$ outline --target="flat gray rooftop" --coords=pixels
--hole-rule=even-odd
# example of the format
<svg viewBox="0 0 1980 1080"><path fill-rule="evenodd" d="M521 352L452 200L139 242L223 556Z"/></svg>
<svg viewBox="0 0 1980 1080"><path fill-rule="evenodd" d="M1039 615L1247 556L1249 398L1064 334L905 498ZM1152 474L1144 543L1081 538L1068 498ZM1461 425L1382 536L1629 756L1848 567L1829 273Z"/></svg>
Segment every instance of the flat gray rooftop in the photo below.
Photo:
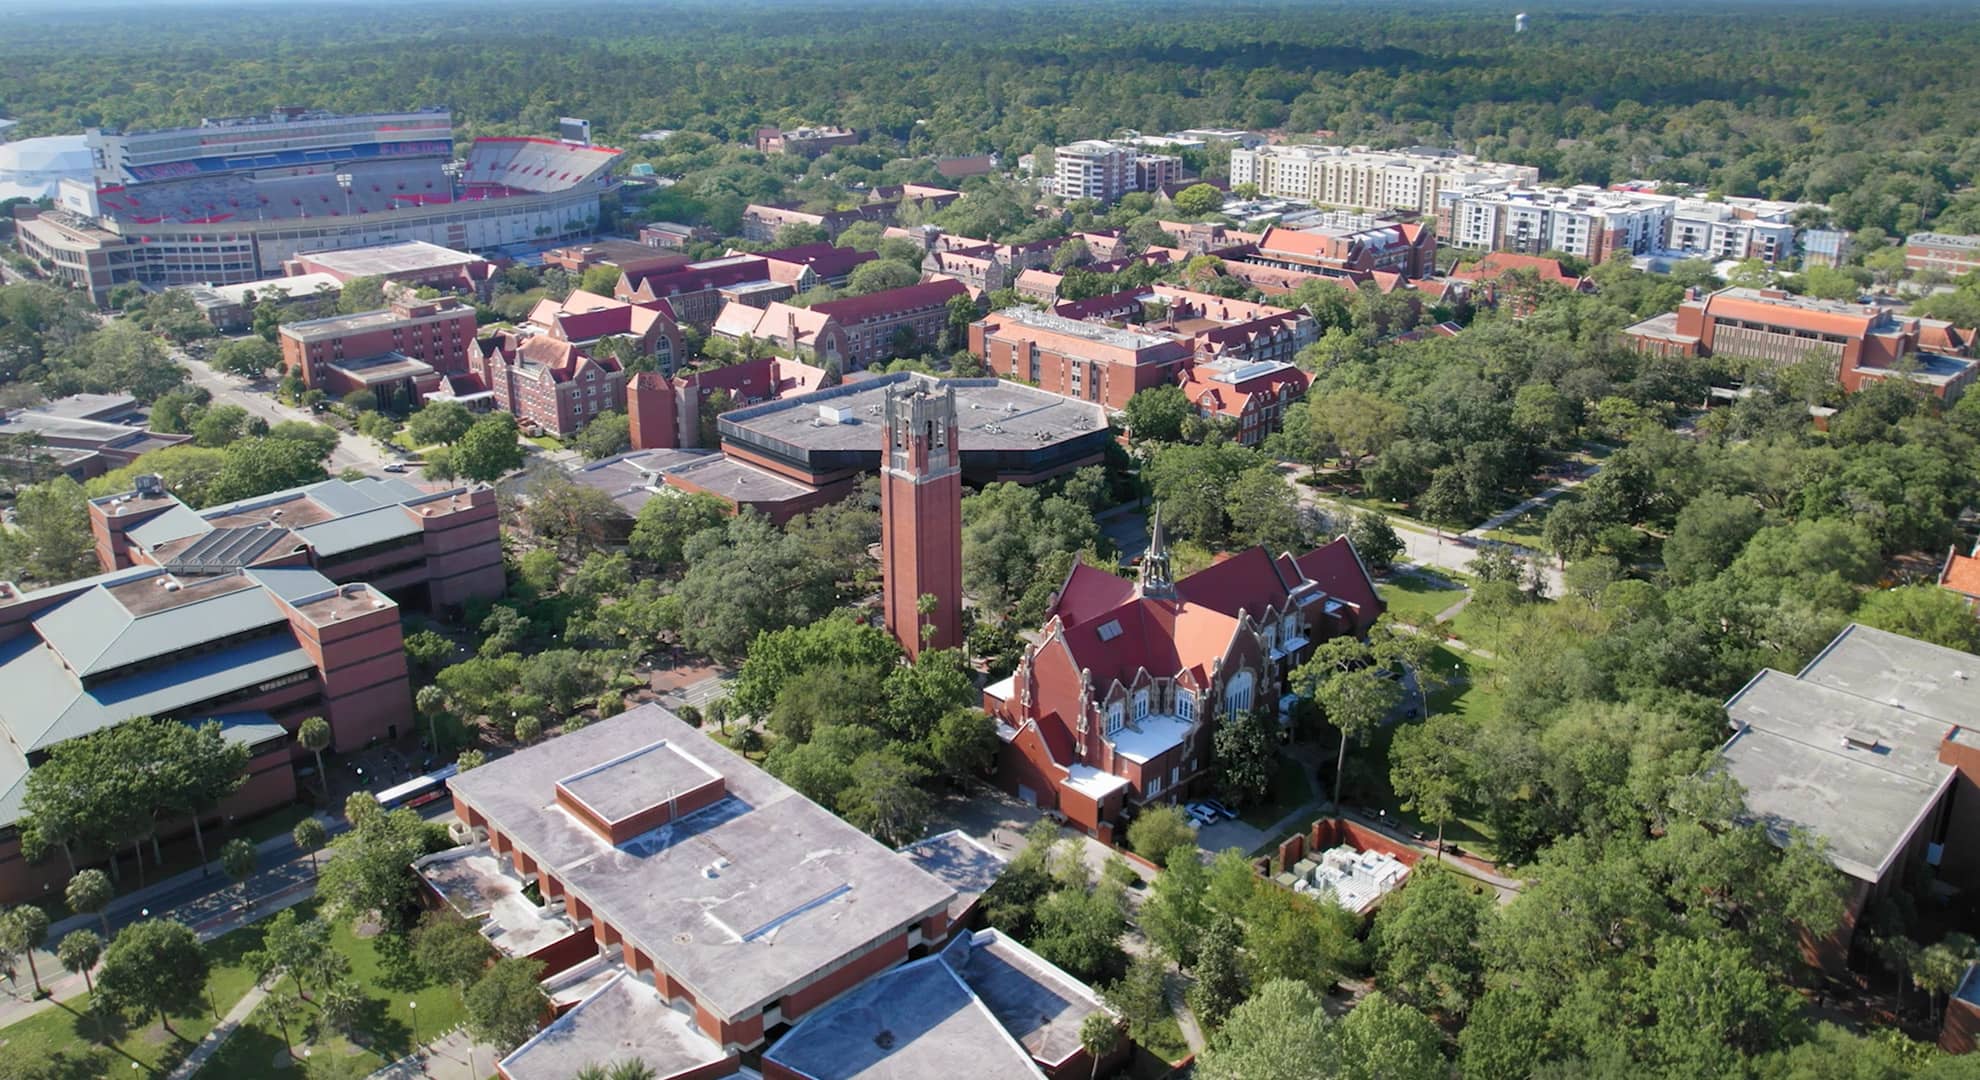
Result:
<svg viewBox="0 0 1980 1080"><path fill-rule="evenodd" d="M968 909L1001 875L1006 865L1005 859L959 830L953 830L923 839L900 849L901 854L945 884L956 890L957 895L949 910L952 921Z"/></svg>
<svg viewBox="0 0 1980 1080"><path fill-rule="evenodd" d="M485 844L474 848L449 850L422 859L414 864L421 876L463 917L476 922L481 933L506 956L526 956L578 932L578 927L558 910L533 903L522 891L523 883L509 873Z"/></svg>
<svg viewBox="0 0 1980 1080"><path fill-rule="evenodd" d="M911 1078L1043 1076L1029 1055L941 956L931 956L877 976L800 1021L763 1056L814 1080L905 1080Z"/></svg>
<svg viewBox="0 0 1980 1080"><path fill-rule="evenodd" d="M480 257L422 241L410 241L363 248L305 253L297 256L317 264L334 273L355 276L388 276L392 273L418 271L480 262Z"/></svg>
<svg viewBox="0 0 1980 1080"><path fill-rule="evenodd" d="M937 379L910 373L894 373L725 413L719 420L725 436L732 430L812 450L870 451L878 456L883 446L883 403L889 388L909 389L910 379L954 389L960 429L956 443L963 452L986 450L1035 450L1107 427L1106 411L1101 406L1001 379ZM824 417L820 409L834 409L843 419L836 423Z"/></svg>
<svg viewBox="0 0 1980 1080"><path fill-rule="evenodd" d="M567 886L568 890L682 983L710 1013L729 1019L749 1015L945 909L953 890L658 706L648 704L484 765L448 781L456 795ZM556 804L554 782L662 740L679 747L723 777L727 795L712 805L614 847Z"/></svg>
<svg viewBox="0 0 1980 1080"><path fill-rule="evenodd" d="M663 497L666 490L662 474L670 469L719 455L719 451L694 449L636 451L588 464L571 471L570 476L575 482L605 492L627 515L636 515L646 502L655 497Z"/></svg>
<svg viewBox="0 0 1980 1080"><path fill-rule="evenodd" d="M1104 1008L1095 992L1000 933L993 931L957 939L941 955L1005 1028L1037 1060L1056 1065L1081 1049L1079 1028L1087 1016Z"/></svg>
<svg viewBox="0 0 1980 1080"><path fill-rule="evenodd" d="M1745 789L1747 810L1781 843L1796 829L1804 829L1825 842L1832 862L1851 877L1870 882L1881 880L1940 799L1955 770L1938 759L1939 748L1951 730L1980 722L1980 698L1968 686L1980 670L1980 657L1853 624L1796 676L1764 670L1727 702L1728 719L1737 732L1720 751L1726 769Z"/></svg>
<svg viewBox="0 0 1980 1080"><path fill-rule="evenodd" d="M623 973L500 1061L501 1072L512 1080L569 1080L587 1065L639 1060L652 1067L656 1076L668 1077L723 1060L728 1055L696 1028L688 1014L671 1008L655 989L630 974Z"/></svg>
<svg viewBox="0 0 1980 1080"><path fill-rule="evenodd" d="M620 821L669 799L720 782L720 775L671 744L660 741L558 781L561 786L608 821Z"/></svg>
<svg viewBox="0 0 1980 1080"><path fill-rule="evenodd" d="M697 488L739 503L772 503L785 502L814 494L816 489L750 463L725 456L711 456L668 469L667 475L675 476Z"/></svg>
<svg viewBox="0 0 1980 1080"><path fill-rule="evenodd" d="M111 421L136 412L138 407L135 397L127 394L79 393L41 403L32 410L45 415L74 419Z"/></svg>
<svg viewBox="0 0 1980 1080"><path fill-rule="evenodd" d="M1151 348L1170 342L1172 338L1152 333L1113 327L1106 324L1073 319L1031 307L1021 305L996 311L994 318L1038 329L1045 330L1130 350Z"/></svg>

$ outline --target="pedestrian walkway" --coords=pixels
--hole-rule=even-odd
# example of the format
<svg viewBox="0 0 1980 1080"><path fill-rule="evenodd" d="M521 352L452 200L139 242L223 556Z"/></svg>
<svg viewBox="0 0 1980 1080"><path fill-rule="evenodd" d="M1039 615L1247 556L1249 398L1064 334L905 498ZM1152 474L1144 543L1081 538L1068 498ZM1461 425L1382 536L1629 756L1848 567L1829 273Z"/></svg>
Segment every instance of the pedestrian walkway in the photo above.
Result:
<svg viewBox="0 0 1980 1080"><path fill-rule="evenodd" d="M207 1060L248 1017L268 995L267 989L258 984L250 988L219 1022L191 1052L168 1076L167 1080L185 1080L197 1073Z"/></svg>
<svg viewBox="0 0 1980 1080"><path fill-rule="evenodd" d="M371 1074L370 1080L412 1080L416 1078L432 1078L436 1080L483 1080L496 1073L495 1064L499 1056L495 1047L485 1043L476 1043L464 1028L457 1028L425 1048L423 1052L403 1058Z"/></svg>

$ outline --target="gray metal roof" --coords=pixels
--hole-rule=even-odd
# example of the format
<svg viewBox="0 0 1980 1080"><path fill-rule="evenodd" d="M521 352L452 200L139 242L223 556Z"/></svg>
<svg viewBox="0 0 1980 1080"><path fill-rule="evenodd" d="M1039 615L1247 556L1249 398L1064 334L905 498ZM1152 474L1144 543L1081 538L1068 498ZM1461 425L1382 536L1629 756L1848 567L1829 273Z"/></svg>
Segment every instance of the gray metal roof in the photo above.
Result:
<svg viewBox="0 0 1980 1080"><path fill-rule="evenodd" d="M0 719L15 746L30 753L138 716L171 714L214 698L289 674L312 670L315 664L290 635L275 635L188 659L179 663L85 688L45 643L26 635L0 644L0 685L7 687L0 699Z"/></svg>
<svg viewBox="0 0 1980 1080"><path fill-rule="evenodd" d="M79 675L88 676L179 651L204 641L218 640L286 620L285 616L260 589L243 589L135 616L101 585L33 619L38 633Z"/></svg>
<svg viewBox="0 0 1980 1080"><path fill-rule="evenodd" d="M303 537L320 557L331 557L372 545L419 534L423 531L421 524L396 503L347 514L337 518L296 529L297 534Z"/></svg>
<svg viewBox="0 0 1980 1080"><path fill-rule="evenodd" d="M338 585L311 567L264 567L247 571L247 576L260 583L285 601L294 603L335 590Z"/></svg>
<svg viewBox="0 0 1980 1080"><path fill-rule="evenodd" d="M172 507L155 517L127 531L127 537L148 549L162 544L211 531L214 527L199 514L181 504Z"/></svg>

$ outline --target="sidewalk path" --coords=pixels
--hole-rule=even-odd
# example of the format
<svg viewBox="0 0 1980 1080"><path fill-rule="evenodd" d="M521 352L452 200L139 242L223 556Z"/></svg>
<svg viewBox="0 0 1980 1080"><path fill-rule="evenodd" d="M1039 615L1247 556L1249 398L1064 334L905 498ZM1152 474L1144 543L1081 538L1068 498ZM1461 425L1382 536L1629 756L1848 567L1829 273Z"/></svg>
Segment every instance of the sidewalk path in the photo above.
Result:
<svg viewBox="0 0 1980 1080"><path fill-rule="evenodd" d="M1562 481L1519 503L1490 517L1478 526L1465 532L1464 537L1481 538L1486 531L1496 529L1529 512L1544 506L1598 474L1601 470L1600 464L1594 464L1570 478Z"/></svg>
<svg viewBox="0 0 1980 1080"><path fill-rule="evenodd" d="M250 989L176 1068L168 1075L167 1080L185 1080L197 1073L206 1061L247 1018L266 997L269 991L257 984Z"/></svg>
<svg viewBox="0 0 1980 1080"><path fill-rule="evenodd" d="M457 1028L427 1046L424 1057L413 1055L403 1058L371 1074L369 1080L413 1080L417 1078L432 1078L436 1080L485 1080L496 1073L495 1064L498 1056L494 1045L475 1043L464 1028Z"/></svg>

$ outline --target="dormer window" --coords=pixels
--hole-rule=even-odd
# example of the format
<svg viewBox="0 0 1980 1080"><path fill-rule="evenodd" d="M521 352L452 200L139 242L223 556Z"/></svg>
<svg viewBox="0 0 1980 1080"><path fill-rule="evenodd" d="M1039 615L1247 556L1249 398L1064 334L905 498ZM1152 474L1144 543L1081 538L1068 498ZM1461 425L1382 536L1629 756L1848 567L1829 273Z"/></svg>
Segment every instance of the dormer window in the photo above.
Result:
<svg viewBox="0 0 1980 1080"><path fill-rule="evenodd" d="M1175 713L1177 717L1186 721L1193 721L1196 713L1196 696L1192 691L1180 688L1176 689L1175 702Z"/></svg>
<svg viewBox="0 0 1980 1080"><path fill-rule="evenodd" d="M1124 712L1122 703L1118 701L1108 704L1107 711L1106 733L1111 736L1120 731L1124 725Z"/></svg>
<svg viewBox="0 0 1980 1080"><path fill-rule="evenodd" d="M1137 722L1143 720L1149 713L1149 692L1145 688L1135 692L1133 703L1133 717Z"/></svg>

